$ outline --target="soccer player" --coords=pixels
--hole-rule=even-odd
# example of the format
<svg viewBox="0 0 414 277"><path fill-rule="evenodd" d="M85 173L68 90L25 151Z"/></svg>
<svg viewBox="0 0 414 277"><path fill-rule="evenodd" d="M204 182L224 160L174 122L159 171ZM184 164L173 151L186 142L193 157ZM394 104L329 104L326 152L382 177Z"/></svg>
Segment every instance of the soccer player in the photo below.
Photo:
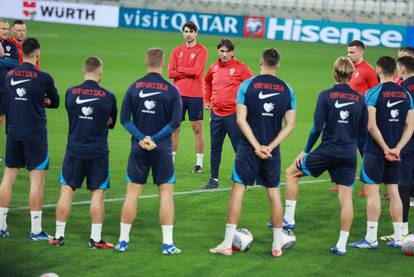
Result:
<svg viewBox="0 0 414 277"><path fill-rule="evenodd" d="M310 133L307 144L303 152L299 154L295 161L286 171L286 206L284 218L284 228L293 230L295 226L294 215L299 187L298 182L301 177L308 176L319 177L323 172L328 171L332 181L338 185L338 196L341 208L340 236L335 247L331 248L332 253L342 256L346 254L346 245L353 219L353 205L352 198L357 162L357 141L360 136L364 136L367 124L367 109L364 97L352 89L348 84L355 68L349 58L339 57L334 64L334 73L335 83L333 87L324 91L319 95L314 115L314 124ZM322 131L322 143L311 153L312 148L318 139Z"/></svg>
<svg viewBox="0 0 414 277"><path fill-rule="evenodd" d="M198 28L191 20L183 25L182 30L185 43L175 48L171 54L170 60L168 66L168 75L173 81L180 91L182 103L182 121L185 121L185 115L187 111L195 137L196 163L192 171L194 173L201 173L203 167L204 147L203 124L203 102L204 80L204 71L208 56L207 49L201 44L197 42ZM178 127L172 136L173 156L173 161L177 152L179 141L180 127Z"/></svg>
<svg viewBox="0 0 414 277"><path fill-rule="evenodd" d="M414 48L409 46L404 46L406 47L401 47L398 51L398 55L397 53L398 58L404 57L407 56L414 57Z"/></svg>
<svg viewBox="0 0 414 277"><path fill-rule="evenodd" d="M272 256L282 256L283 235L282 230L282 205L279 188L280 182L280 169L281 163L279 146L295 128L296 108L296 102L294 93L290 86L275 75L279 65L280 56L277 50L273 48L264 49L260 63L261 69L259 75L243 82L238 90L237 103L237 123L243 134L238 146L232 178L234 182L231 199L230 198L224 241L216 247L210 250L211 253L226 255L232 255L232 242L240 216L243 198L246 187L252 185L256 182L266 187L271 209L271 214L273 230ZM285 125L281 127L284 119Z"/></svg>
<svg viewBox="0 0 414 277"><path fill-rule="evenodd" d="M409 46L405 46L407 47L402 47L398 50L397 55L397 59L402 57L409 56L414 57L414 48ZM397 71L394 75L394 82L395 82L400 85L402 85L404 80L401 78ZM388 235L390 236L382 236L381 239L384 240L391 240L393 237L393 235ZM388 194L385 193L382 198L382 200L389 200L389 198ZM413 197L414 195L414 194L412 195Z"/></svg>
<svg viewBox="0 0 414 277"><path fill-rule="evenodd" d="M31 231L29 239L33 241L50 239L48 234L42 230L41 222L42 216L42 208L45 178L45 172L48 168L49 159L45 108L57 108L59 104L59 96L52 77L48 74L37 69L35 65L40 55L40 45L35 38L29 38L24 41L22 48L23 54L23 64L7 73L5 80L7 93L5 98L7 105L6 121L7 133L5 167L2 182L0 186L0 237L8 236L6 220L9 204L12 198L12 189L18 175L20 168L25 167L29 170L30 184L29 204L31 217Z"/></svg>
<svg viewBox="0 0 414 277"><path fill-rule="evenodd" d="M108 146L108 129L114 129L117 115L116 98L113 94L99 85L102 78L103 68L102 60L97 57L90 57L85 60L83 68L84 82L67 90L65 98L65 106L68 114L69 126L68 141L60 179L61 187L61 192L56 211L56 230L55 237L48 241L50 245L64 246L65 227L70 213L75 190L81 187L86 176L87 187L91 194L90 214L91 218L91 233L89 243L89 248L112 248L113 245L102 240L101 233L104 214L104 193L110 183L109 175Z"/></svg>
<svg viewBox="0 0 414 277"><path fill-rule="evenodd" d="M354 72L350 81L349 86L356 91L363 95L370 89L378 85L378 78L375 69L368 62L364 60L365 46L363 42L359 40L354 40L349 43L347 50L348 55L355 67Z"/></svg>
<svg viewBox="0 0 414 277"><path fill-rule="evenodd" d="M374 68L366 61L364 59L365 50L365 46L363 42L359 40L354 40L349 43L347 50L348 56L354 65L354 72L350 81L349 82L349 86L356 91L365 96L367 90L378 85L378 78ZM358 149L362 157L365 140L365 137L360 137L358 144ZM330 188L331 191L337 191L339 187L335 186ZM359 193L360 196L365 196L363 188Z"/></svg>
<svg viewBox="0 0 414 277"><path fill-rule="evenodd" d="M0 128L1 130L3 119L3 115L5 112L4 107L6 104L3 99L6 93L5 77L8 71L18 66L19 65L18 58L18 52L16 47L12 42L7 41L9 30L9 24L7 20L0 18Z"/></svg>
<svg viewBox="0 0 414 277"><path fill-rule="evenodd" d="M123 101L121 113L121 123L132 136L131 143L131 150L129 158L126 178L127 182L126 195L121 214L120 233L119 242L116 247L117 251L123 252L127 250L131 226L136 216L137 204L151 168L154 183L157 184L160 198L160 210L159 214L163 237L162 254L166 255L175 254L180 254L181 250L176 247L173 242L173 231L174 213L173 190L176 181L172 156L172 150L171 133L179 126L181 118L181 100L178 89L161 76L164 65L164 55L162 50L158 48L152 48L147 51L146 58L146 63L148 74L134 82L127 91Z"/></svg>
<svg viewBox="0 0 414 277"><path fill-rule="evenodd" d="M402 150L401 163L401 180L398 187L399 194L402 202L403 212L403 217L402 236L407 236L409 232L408 227L408 221L410 205L410 197L414 191L414 139L412 136L410 140L407 144ZM410 94L413 98L414 90L414 56L402 56L397 61L397 65L399 78L403 81L402 85ZM386 236L381 237L381 240L393 240L394 234Z"/></svg>
<svg viewBox="0 0 414 277"><path fill-rule="evenodd" d="M381 183L385 183L390 200L390 214L392 219L394 232L393 240L386 244L392 247L401 247L402 241L402 204L398 190L398 185L400 182L401 171L400 152L410 139L413 133L414 127L414 108L412 98L404 88L393 82L393 77L396 67L396 63L393 57L384 56L379 58L377 62L377 72L380 78L381 84L368 91L365 97L368 107L369 118L368 123L368 128L369 134L365 146L360 178L365 184L366 199L367 205L367 232L365 238L360 241L348 244L350 247L361 248L378 248L377 236L378 222L381 211L381 207L379 189Z"/></svg>
<svg viewBox="0 0 414 277"><path fill-rule="evenodd" d="M409 56L414 57L414 48L409 46L405 46L407 47L403 47L399 48L398 52L397 53L397 59L402 57ZM400 74L396 73L394 76L394 81L400 85L402 85L403 81L403 80L400 76Z"/></svg>
<svg viewBox="0 0 414 277"><path fill-rule="evenodd" d="M219 58L217 61L211 64L205 78L205 88L204 105L207 110L211 110L210 125L211 151L210 157L211 177L208 183L203 186L203 189L213 189L219 186L218 180L222 149L226 133L229 137L234 150L236 152L239 139L241 134L236 122L236 98L239 85L245 80L253 76L252 72L248 66L240 61L234 58L234 54L235 44L229 39L222 39L217 46Z"/></svg>

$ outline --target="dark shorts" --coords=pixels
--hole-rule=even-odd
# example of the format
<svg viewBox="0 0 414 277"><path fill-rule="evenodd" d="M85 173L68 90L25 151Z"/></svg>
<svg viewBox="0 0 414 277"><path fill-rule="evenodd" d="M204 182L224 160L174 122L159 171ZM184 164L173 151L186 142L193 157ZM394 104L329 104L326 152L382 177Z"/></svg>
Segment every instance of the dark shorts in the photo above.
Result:
<svg viewBox="0 0 414 277"><path fill-rule="evenodd" d="M150 168L152 171L153 182L158 185L165 184L163 183L175 184L176 181L172 156L172 151L162 150L146 151L140 148L131 150L129 158L126 179L126 181L142 185L146 183L149 174Z"/></svg>
<svg viewBox="0 0 414 277"><path fill-rule="evenodd" d="M47 170L49 166L49 160L48 145L46 140L35 140L25 141L13 140L8 137L6 143L6 149L5 166L12 168L21 168L25 167L29 170Z"/></svg>
<svg viewBox="0 0 414 277"><path fill-rule="evenodd" d="M374 154L365 152L362 163L360 177L361 181L367 184L382 184L380 183L389 184L399 184L401 179L401 162L390 162L385 159L384 155L380 154Z"/></svg>
<svg viewBox="0 0 414 277"><path fill-rule="evenodd" d="M186 111L188 111L190 121L194 121L203 120L203 98L193 97L187 97L183 96L181 97L182 101L182 122L183 120L184 122L185 118Z"/></svg>
<svg viewBox="0 0 414 277"><path fill-rule="evenodd" d="M340 158L329 156L322 154L318 153L318 149L316 151L306 154L303 160L302 164L299 168L303 173L309 176L318 177L327 170L333 183L337 184L342 185L353 187L355 182L355 177L357 165L357 157L344 158Z"/></svg>
<svg viewBox="0 0 414 277"><path fill-rule="evenodd" d="M256 182L259 186L260 185L270 188L278 188L280 184L280 171L281 165L280 156L280 152L276 151L270 159L263 160L256 156L253 149L249 146L239 145L237 151L236 155L235 164L233 170L232 178L234 182L246 185L252 185Z"/></svg>
<svg viewBox="0 0 414 277"><path fill-rule="evenodd" d="M94 159L80 159L72 157L66 154L64 160L60 178L59 181L62 185L67 185L74 189L81 188L83 182L86 176L87 190L103 189L104 190L110 187L109 164L108 157L107 155Z"/></svg>
<svg viewBox="0 0 414 277"><path fill-rule="evenodd" d="M409 156L405 155L402 156L401 167L401 179L399 185L404 186L410 186L410 187L414 188L414 156L410 155Z"/></svg>

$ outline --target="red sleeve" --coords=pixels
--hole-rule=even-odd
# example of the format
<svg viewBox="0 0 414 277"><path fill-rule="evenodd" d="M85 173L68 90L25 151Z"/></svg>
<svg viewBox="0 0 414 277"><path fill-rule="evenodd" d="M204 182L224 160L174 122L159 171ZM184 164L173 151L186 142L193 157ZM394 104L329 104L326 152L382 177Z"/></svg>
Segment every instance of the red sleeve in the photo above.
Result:
<svg viewBox="0 0 414 277"><path fill-rule="evenodd" d="M369 89L370 89L378 85L379 83L378 79L377 74L374 70L370 68L368 71L367 69L366 80L368 84Z"/></svg>
<svg viewBox="0 0 414 277"><path fill-rule="evenodd" d="M18 54L19 64L22 64L23 62L22 52L22 48L18 46L18 45L14 39L10 37L9 36L6 40L13 43L13 45L14 43L18 51Z"/></svg>
<svg viewBox="0 0 414 277"><path fill-rule="evenodd" d="M191 67L179 67L177 68L177 72L181 73L189 77L198 76L202 74L204 70L208 57L208 53L204 47L201 52L200 50L199 56L198 56L196 61L195 66Z"/></svg>
<svg viewBox="0 0 414 277"><path fill-rule="evenodd" d="M171 54L168 66L168 77L171 79L175 79L173 80L185 78L186 77L182 74L177 72L176 67L177 67L176 50L177 49L174 49Z"/></svg>
<svg viewBox="0 0 414 277"><path fill-rule="evenodd" d="M204 99L204 103L210 104L212 95L212 67L211 65L205 77L205 82Z"/></svg>
<svg viewBox="0 0 414 277"><path fill-rule="evenodd" d="M243 66L241 72L241 77L242 81L243 81L250 78L254 76L254 74L251 70L247 65L243 64Z"/></svg>

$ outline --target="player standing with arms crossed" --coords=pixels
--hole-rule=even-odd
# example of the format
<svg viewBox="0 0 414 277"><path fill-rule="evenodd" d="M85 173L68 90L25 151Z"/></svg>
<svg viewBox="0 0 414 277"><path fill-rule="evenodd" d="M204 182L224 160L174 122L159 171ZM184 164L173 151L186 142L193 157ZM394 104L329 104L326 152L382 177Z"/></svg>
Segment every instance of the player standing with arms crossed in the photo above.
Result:
<svg viewBox="0 0 414 277"><path fill-rule="evenodd" d="M171 54L168 66L168 75L173 81L180 91L182 103L182 121L184 121L186 112L188 111L189 118L195 137L196 163L192 171L194 173L201 173L203 168L204 148L203 119L204 71L208 56L207 49L201 44L197 42L198 28L193 22L189 21L183 25L182 30L185 42L186 43L175 48ZM179 141L180 126L174 132L172 137L173 157L173 161L177 152Z"/></svg>

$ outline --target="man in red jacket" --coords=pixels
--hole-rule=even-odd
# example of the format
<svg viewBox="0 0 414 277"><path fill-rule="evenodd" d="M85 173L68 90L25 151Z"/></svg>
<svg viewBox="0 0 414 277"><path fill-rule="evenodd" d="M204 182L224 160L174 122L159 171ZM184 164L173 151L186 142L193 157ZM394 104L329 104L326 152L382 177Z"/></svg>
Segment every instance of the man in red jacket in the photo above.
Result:
<svg viewBox="0 0 414 277"><path fill-rule="evenodd" d="M241 134L236 122L236 99L239 86L243 81L250 78L254 75L248 66L240 61L234 58L234 53L235 45L230 39L222 39L217 46L219 57L217 61L211 64L205 78L205 87L204 104L206 109L211 110L210 132L211 142L211 152L210 159L211 177L208 183L203 186L204 189L213 189L219 187L218 179L222 148L226 133L231 141L234 151L236 151L239 139Z"/></svg>
<svg viewBox="0 0 414 277"><path fill-rule="evenodd" d="M348 56L354 64L355 69L349 84L351 88L363 95L370 89L378 85L379 83L376 71L368 62L364 60L365 46L363 42L358 40L354 40L349 43L347 51L348 51Z"/></svg>
<svg viewBox="0 0 414 277"><path fill-rule="evenodd" d="M182 30L185 42L184 44L179 46L174 49L171 55L168 67L168 74L169 78L173 79L173 83L179 88L182 102L182 121L184 121L186 112L188 109L189 118L196 140L195 146L196 154L196 164L193 169L192 173L202 173L204 149L203 125L202 123L203 117L203 101L204 79L204 71L208 55L207 49L195 40L198 34L198 28L193 22L189 21L183 25ZM179 126L173 134L172 138L173 158L174 159L178 147L180 128Z"/></svg>
<svg viewBox="0 0 414 277"><path fill-rule="evenodd" d="M23 63L22 46L23 42L26 38L27 32L27 28L25 22L21 20L16 20L12 23L11 34L12 32L12 37L8 37L7 40L15 44L18 50L19 59L19 63L22 64ZM40 68L40 61L37 61L36 66L39 70Z"/></svg>

